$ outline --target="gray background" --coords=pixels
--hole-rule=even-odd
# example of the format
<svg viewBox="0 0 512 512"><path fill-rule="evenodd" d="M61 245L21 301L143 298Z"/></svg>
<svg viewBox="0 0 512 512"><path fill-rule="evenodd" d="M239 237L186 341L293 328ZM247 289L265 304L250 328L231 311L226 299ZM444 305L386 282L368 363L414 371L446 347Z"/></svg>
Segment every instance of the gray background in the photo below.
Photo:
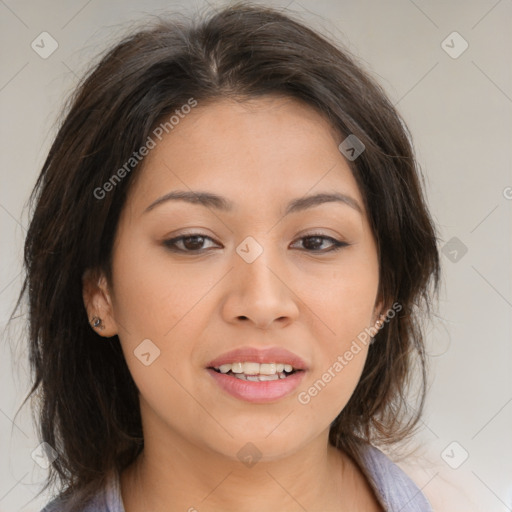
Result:
<svg viewBox="0 0 512 512"><path fill-rule="evenodd" d="M381 1L267 1L272 6L288 6L313 27L345 44L382 84L409 124L425 178L429 205L440 230L444 284L435 321L426 326L431 364L431 385L422 430L415 441L416 453L400 462L439 511L512 511L512 347L511 340L512 294L511 265L512 175L511 171L512 111L511 41L512 0L448 1L399 0ZM56 120L66 94L74 88L90 59L143 17L174 9L190 14L208 5L204 2L111 0L41 1L0 1L2 60L0 71L1 136L0 243L0 327L2 331L0 373L0 511L37 511L48 497L35 499L45 472L30 456L38 444L32 428L28 406L15 415L28 388L22 318L3 331L21 284L22 245L29 216L24 206L55 133ZM58 49L44 60L30 46L44 30L58 42ZM454 469L468 453L468 459ZM209 1L212 6L226 3Z"/></svg>

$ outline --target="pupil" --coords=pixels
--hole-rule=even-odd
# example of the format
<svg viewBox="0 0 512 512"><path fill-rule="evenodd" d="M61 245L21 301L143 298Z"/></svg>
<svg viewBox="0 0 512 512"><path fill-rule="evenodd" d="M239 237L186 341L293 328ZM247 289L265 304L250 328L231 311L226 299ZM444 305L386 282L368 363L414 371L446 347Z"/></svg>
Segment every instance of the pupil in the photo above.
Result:
<svg viewBox="0 0 512 512"><path fill-rule="evenodd" d="M307 237L305 240L304 244L306 248L313 249L317 249L322 245L323 239L320 237L314 236L316 237ZM313 243L310 242L313 241Z"/></svg>
<svg viewBox="0 0 512 512"><path fill-rule="evenodd" d="M196 235L194 236L190 236L184 239L183 241L184 245L186 248L191 250L196 249L200 249L202 245L204 242L204 237ZM189 242L192 240L192 243Z"/></svg>

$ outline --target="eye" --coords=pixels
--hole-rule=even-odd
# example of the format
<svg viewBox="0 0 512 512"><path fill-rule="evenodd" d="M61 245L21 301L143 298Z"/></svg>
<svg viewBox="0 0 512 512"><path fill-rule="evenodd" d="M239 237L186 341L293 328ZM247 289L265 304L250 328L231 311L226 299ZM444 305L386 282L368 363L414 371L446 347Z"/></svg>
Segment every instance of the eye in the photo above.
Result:
<svg viewBox="0 0 512 512"><path fill-rule="evenodd" d="M198 233L194 233L192 234L184 235L180 236L167 240L163 242L166 247L170 250L175 252L179 252L198 253L202 252L206 250L203 246L206 240L214 241L211 237Z"/></svg>
<svg viewBox="0 0 512 512"><path fill-rule="evenodd" d="M337 251L344 247L350 245L347 243L322 234L313 233L300 238L299 241L303 241L303 246L306 251L311 252L323 253ZM330 243L331 247L326 249L322 249L321 246L326 242Z"/></svg>

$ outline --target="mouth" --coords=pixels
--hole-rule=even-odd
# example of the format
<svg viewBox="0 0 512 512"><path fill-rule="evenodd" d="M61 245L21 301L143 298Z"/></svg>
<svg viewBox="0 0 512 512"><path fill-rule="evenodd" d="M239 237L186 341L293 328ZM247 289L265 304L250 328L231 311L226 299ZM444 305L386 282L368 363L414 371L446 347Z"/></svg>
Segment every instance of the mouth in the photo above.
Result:
<svg viewBox="0 0 512 512"><path fill-rule="evenodd" d="M278 348L262 350L260 349L246 348L232 351L221 356L208 364L206 369L213 378L214 382L226 393L239 400L254 403L267 403L279 401L293 392L302 380L307 370L306 363L300 358L287 350Z"/></svg>

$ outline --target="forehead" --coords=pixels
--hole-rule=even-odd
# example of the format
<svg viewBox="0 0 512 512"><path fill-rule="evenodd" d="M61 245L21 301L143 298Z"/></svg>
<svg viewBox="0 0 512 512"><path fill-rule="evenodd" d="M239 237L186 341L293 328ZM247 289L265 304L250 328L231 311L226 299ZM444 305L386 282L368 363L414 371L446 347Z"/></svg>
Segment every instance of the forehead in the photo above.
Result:
<svg viewBox="0 0 512 512"><path fill-rule="evenodd" d="M144 208L156 197L172 190L204 189L233 198L233 202L247 202L262 206L285 197L296 197L315 192L335 191L349 194L362 204L362 198L351 170L338 148L342 138L328 121L311 107L291 98L273 96L241 102L225 99L198 105L178 121L160 140L155 139L155 146L146 157L133 189L136 210Z"/></svg>

